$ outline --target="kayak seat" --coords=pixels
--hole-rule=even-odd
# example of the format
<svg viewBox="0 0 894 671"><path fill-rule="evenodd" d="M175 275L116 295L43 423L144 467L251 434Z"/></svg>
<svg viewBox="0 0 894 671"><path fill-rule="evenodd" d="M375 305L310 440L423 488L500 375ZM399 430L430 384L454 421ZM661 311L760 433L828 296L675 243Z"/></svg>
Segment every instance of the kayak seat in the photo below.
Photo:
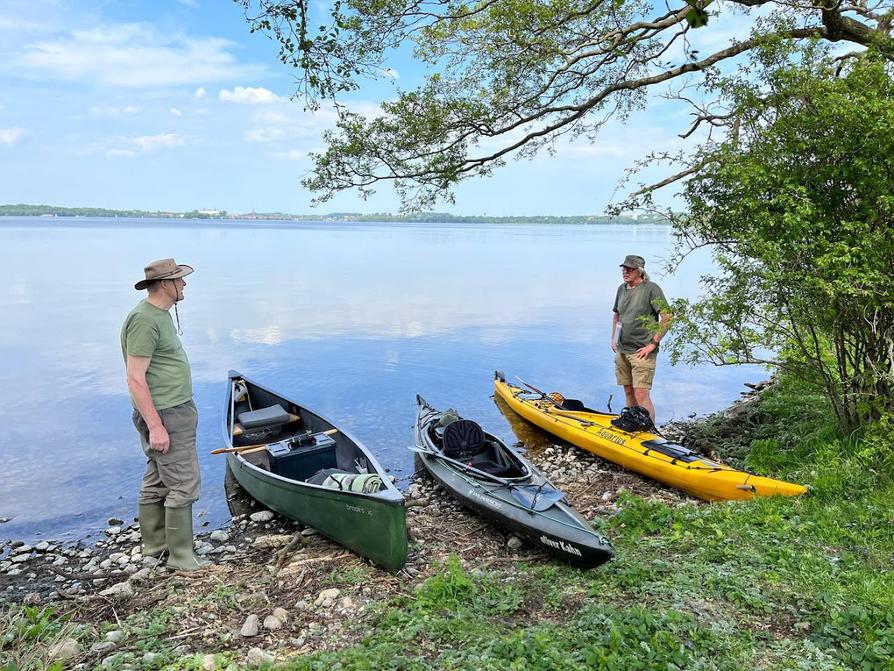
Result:
<svg viewBox="0 0 894 671"><path fill-rule="evenodd" d="M512 462L508 459L501 449L497 448L493 443L486 443L483 449L469 460L469 465L476 469L497 477L517 477L525 474Z"/></svg>
<svg viewBox="0 0 894 671"><path fill-rule="evenodd" d="M461 461L467 461L481 452L485 445L485 437L482 428L472 420L460 419L450 423L444 430L443 443L443 452L445 456Z"/></svg>

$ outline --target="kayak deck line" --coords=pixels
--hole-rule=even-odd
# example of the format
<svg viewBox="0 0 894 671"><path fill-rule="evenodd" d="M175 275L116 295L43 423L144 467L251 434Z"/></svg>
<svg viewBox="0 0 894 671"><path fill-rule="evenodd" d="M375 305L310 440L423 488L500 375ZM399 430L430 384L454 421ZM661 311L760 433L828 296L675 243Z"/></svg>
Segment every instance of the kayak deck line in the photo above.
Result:
<svg viewBox="0 0 894 671"><path fill-rule="evenodd" d="M701 464L688 464L648 447L641 451L626 441L615 441L608 437L602 437L609 440L619 447L623 447L636 454L658 459L658 454L665 458L658 460L689 470L714 472L727 471L747 473L751 476L755 474L719 463L713 466L708 466ZM550 417L557 423L564 423L563 419L571 420L583 425L587 428L592 427L598 427L603 430L610 431L606 427L598 423L566 415L580 414L580 411L559 411L561 417ZM530 394L519 388L519 392L512 394L521 401L528 403L537 403L539 412L552 416L556 413L547 406L542 406L533 399L521 399L522 394ZM657 438L661 437L648 431L633 433L614 428L610 430L624 433L633 438L637 438L643 433ZM611 417L608 413L600 413ZM508 382L506 386L512 386Z"/></svg>
<svg viewBox="0 0 894 671"><path fill-rule="evenodd" d="M781 495L794 496L806 493L809 489L802 485L756 474L712 460L690 449L667 440L656 431L627 432L614 426L610 422L619 415L592 410L574 399L564 399L562 403L572 402L572 407L564 407L552 396L532 387L534 394L506 381L506 376L498 371L495 375L495 397L507 403L507 408L542 429L568 442L628 469L708 501L729 500L749 500L757 496Z"/></svg>

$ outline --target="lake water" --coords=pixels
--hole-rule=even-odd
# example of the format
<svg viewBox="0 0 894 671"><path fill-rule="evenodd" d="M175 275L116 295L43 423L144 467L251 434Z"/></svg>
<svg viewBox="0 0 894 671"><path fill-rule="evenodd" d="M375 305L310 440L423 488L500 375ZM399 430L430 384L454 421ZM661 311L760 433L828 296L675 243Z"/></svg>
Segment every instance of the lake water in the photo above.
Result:
<svg viewBox="0 0 894 671"><path fill-rule="evenodd" d="M669 254L673 241L670 228L657 226L608 226L324 223L0 218L0 244L5 265L0 289L0 398L2 477L0 516L13 518L0 526L0 537L73 539L102 530L110 516L133 519L144 460L131 420L118 334L124 316L145 293L132 289L147 261L170 256L195 267L179 309L184 344L193 367L195 398L200 414L198 444L204 491L195 509L211 528L229 519L223 489L225 460L208 452L222 445L219 421L227 371L233 368L343 425L375 452L403 487L414 468L409 446L417 392L437 407L452 406L512 443L517 436L492 399L494 369L602 408L611 393L616 411L623 405L623 392L615 385L609 338L612 301L621 277L617 266L627 253L641 254L669 298L697 295L699 277L711 268L708 257L695 258L675 276L660 277L658 259ZM653 395L660 421L718 410L739 397L743 382L761 378L756 368L671 367L665 356L660 362ZM524 439L535 441L539 432L523 427Z"/></svg>

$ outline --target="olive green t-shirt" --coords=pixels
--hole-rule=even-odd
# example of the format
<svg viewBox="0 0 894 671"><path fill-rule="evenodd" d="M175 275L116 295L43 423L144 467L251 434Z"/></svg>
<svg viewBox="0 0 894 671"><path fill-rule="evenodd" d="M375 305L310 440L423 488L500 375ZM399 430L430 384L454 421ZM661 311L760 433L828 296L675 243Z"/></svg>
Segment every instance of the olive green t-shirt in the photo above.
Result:
<svg viewBox="0 0 894 671"><path fill-rule="evenodd" d="M619 351L626 354L635 353L638 349L647 345L651 341L655 330L650 330L647 324L648 321L658 322L661 309L666 307L666 300L662 290L656 283L646 280L630 290L625 282L618 289L613 309L619 316L621 331L618 339Z"/></svg>
<svg viewBox="0 0 894 671"><path fill-rule="evenodd" d="M155 407L159 410L176 406L189 401L192 397L191 373L188 358L177 335L169 312L153 305L144 299L128 314L121 331L121 349L126 362L127 355L151 358L146 375L146 379Z"/></svg>

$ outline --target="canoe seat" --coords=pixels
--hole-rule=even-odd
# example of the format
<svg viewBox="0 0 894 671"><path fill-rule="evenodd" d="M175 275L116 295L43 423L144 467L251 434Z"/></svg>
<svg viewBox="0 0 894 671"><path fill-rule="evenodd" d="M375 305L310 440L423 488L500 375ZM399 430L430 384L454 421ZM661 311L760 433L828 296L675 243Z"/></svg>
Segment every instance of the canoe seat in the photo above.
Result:
<svg viewBox="0 0 894 671"><path fill-rule="evenodd" d="M472 420L460 419L449 424L444 430L443 445L443 454L450 458L462 461L470 459L477 454L481 452L485 444L485 437L482 428Z"/></svg>
<svg viewBox="0 0 894 671"><path fill-rule="evenodd" d="M292 416L283 409L281 405L277 404L266 408L238 413L238 421L245 431L256 429L276 427L288 423L292 420Z"/></svg>

